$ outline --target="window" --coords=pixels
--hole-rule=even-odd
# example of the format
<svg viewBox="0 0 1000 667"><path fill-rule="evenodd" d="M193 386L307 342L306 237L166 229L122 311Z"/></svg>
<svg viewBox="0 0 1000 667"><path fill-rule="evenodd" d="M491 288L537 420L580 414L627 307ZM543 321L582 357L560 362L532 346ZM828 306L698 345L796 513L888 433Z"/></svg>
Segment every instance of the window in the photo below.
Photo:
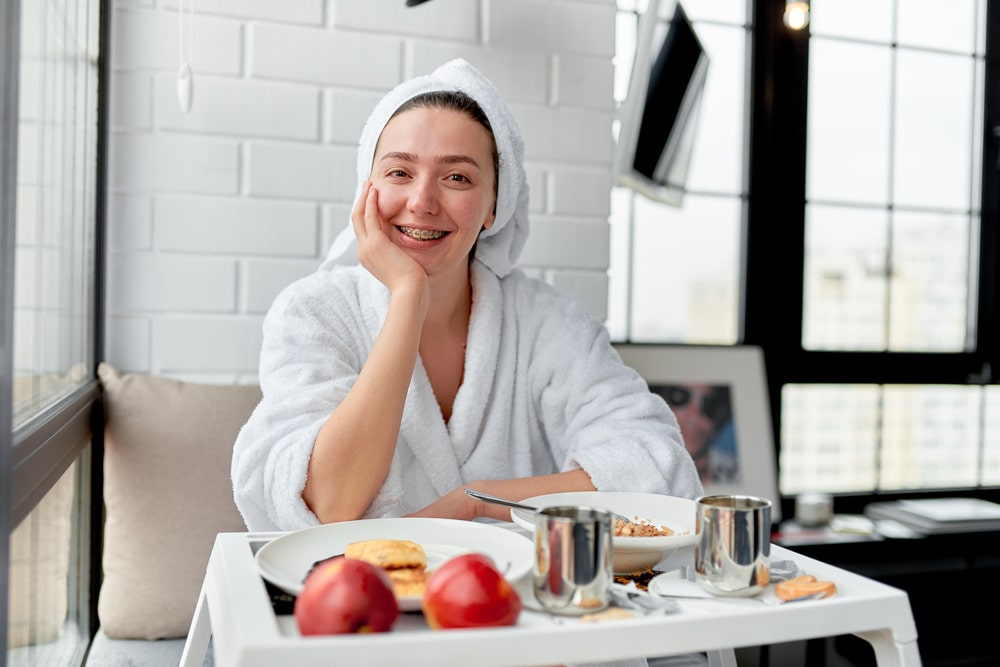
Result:
<svg viewBox="0 0 1000 667"><path fill-rule="evenodd" d="M733 344L739 340L739 318L742 289L742 264L743 220L746 196L744 166L747 53L750 36L743 4L685 0L682 4L710 59L682 207L660 203L626 188L616 188L612 196L608 328L616 341L706 344ZM619 0L615 70L615 97L619 105L626 96L644 3ZM674 2L664 0L660 13L666 22L673 14Z"/></svg>
<svg viewBox="0 0 1000 667"><path fill-rule="evenodd" d="M963 0L947 7L909 0L896 2L868 2L864 21L856 21L851 3L815 2L809 45L809 99L807 123L805 284L803 342L806 349L942 352L961 352L968 343L970 271L977 252L979 215L980 140L982 129L984 3L974 0Z"/></svg>
<svg viewBox="0 0 1000 667"><path fill-rule="evenodd" d="M1 665L79 665L90 638L91 598L90 412L98 391L93 375L100 346L100 273L102 190L100 73L102 20L107 16L106 3L75 0L4 3L0 16L3 32L0 80L4 92L0 123L0 155L4 155L0 183L0 232L3 274L0 340L0 438L0 486L4 491L0 523L10 539L3 542L3 630L7 652Z"/></svg>
<svg viewBox="0 0 1000 667"><path fill-rule="evenodd" d="M833 492L849 500L837 509L858 511L877 494L991 493L998 484L996 369L1000 362L997 308L996 164L998 150L984 120L998 111L987 44L1000 35L1000 20L988 15L986 0L939 3L922 0L812 0L810 27L793 32L782 24L783 1L722 3L681 0L711 58L702 113L683 205L676 209L621 188L613 193L608 327L615 341L696 344L754 344L764 348L786 516L791 516L791 496L807 491ZM616 99L623 100L642 2L619 0Z"/></svg>
<svg viewBox="0 0 1000 667"><path fill-rule="evenodd" d="M855 3L813 1L808 50L808 96L805 163L804 252L801 347L803 351L934 354L961 356L982 354L977 336L981 215L980 211L985 63L985 1L967 0L946 5L909 0L869 2L862 9ZM781 490L786 496L812 490L839 492L903 492L977 488L999 473L986 455L988 421L993 420L984 385L971 378L964 382L927 372L901 383L888 376L873 384L786 384L782 389Z"/></svg>

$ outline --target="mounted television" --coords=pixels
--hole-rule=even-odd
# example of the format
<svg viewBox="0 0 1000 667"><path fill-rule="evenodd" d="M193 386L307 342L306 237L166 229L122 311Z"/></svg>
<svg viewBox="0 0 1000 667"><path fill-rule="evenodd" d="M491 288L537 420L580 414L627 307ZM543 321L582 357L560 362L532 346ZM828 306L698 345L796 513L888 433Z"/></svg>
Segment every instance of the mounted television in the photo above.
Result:
<svg viewBox="0 0 1000 667"><path fill-rule="evenodd" d="M618 184L629 187L652 199L676 206L681 206L698 120L700 106L708 70L709 58L681 4L675 3L672 19L662 18L659 0L650 0L640 22L639 35L626 99L619 108L619 132L614 164L615 177Z"/></svg>

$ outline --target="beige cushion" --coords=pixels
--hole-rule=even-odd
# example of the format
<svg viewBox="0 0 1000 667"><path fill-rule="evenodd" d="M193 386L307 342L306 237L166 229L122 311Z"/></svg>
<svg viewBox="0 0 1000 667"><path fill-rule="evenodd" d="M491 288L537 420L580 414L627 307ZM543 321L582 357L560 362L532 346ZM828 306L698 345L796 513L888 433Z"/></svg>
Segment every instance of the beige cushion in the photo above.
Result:
<svg viewBox="0 0 1000 667"><path fill-rule="evenodd" d="M258 386L212 385L189 383L150 375L122 374L109 364L101 363L98 372L104 391L106 421L104 461L105 542L103 548L103 578L98 605L100 625L107 636L120 639L152 639L182 637L188 632L208 560L217 533L246 530L234 503L230 475L232 447L238 432L261 397Z"/></svg>

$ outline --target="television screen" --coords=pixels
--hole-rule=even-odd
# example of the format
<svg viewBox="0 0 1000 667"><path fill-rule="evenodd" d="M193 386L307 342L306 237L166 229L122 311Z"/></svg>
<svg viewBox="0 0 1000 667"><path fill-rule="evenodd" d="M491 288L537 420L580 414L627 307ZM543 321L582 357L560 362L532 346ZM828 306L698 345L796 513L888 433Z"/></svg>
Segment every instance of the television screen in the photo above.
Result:
<svg viewBox="0 0 1000 667"><path fill-rule="evenodd" d="M615 170L618 183L632 188L655 200L680 206L685 188L687 172L697 128L698 112L707 74L709 59L681 4L676 2L672 18L668 20L661 18L659 0L650 1L640 23L640 31L627 97L620 110L619 136L616 151Z"/></svg>

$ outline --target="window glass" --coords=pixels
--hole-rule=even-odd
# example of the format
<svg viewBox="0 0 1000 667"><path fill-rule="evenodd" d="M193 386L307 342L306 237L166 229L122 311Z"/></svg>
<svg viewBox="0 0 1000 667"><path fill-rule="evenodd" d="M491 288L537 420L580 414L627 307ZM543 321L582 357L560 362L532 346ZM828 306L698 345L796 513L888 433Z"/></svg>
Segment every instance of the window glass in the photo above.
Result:
<svg viewBox="0 0 1000 667"><path fill-rule="evenodd" d="M981 484L985 486L993 486L1000 485L1000 386L989 386L984 388L984 446Z"/></svg>
<svg viewBox="0 0 1000 667"><path fill-rule="evenodd" d="M892 22L893 0L810 0L810 31L814 37L819 35L848 37L856 39L889 42L892 36Z"/></svg>
<svg viewBox="0 0 1000 667"><path fill-rule="evenodd" d="M689 17L697 21L711 21L741 24L746 22L745 10L747 3L739 2L721 3L716 0L683 0L682 4Z"/></svg>
<svg viewBox="0 0 1000 667"><path fill-rule="evenodd" d="M871 385L811 385L789 384L782 388L782 402L781 449L779 462L781 495L791 496L808 491L842 492L863 491L875 488L879 430L879 387Z"/></svg>
<svg viewBox="0 0 1000 667"><path fill-rule="evenodd" d="M1000 462L1000 392L998 387L925 385L815 385L789 384L782 388L783 420L782 418L779 491L784 495L796 495L807 491L852 492L974 487L979 483L981 447L983 452L983 484L998 483Z"/></svg>
<svg viewBox="0 0 1000 667"><path fill-rule="evenodd" d="M727 344L735 342L737 334L737 271L739 266L740 204L736 198L705 197L689 193L684 197L684 207L678 208L659 205L639 196L634 201L635 252L632 260L631 327L632 340L638 342L654 342L671 341Z"/></svg>
<svg viewBox="0 0 1000 667"><path fill-rule="evenodd" d="M971 54L976 43L976 31L977 0L952 0L944 4L938 0L906 0L898 3L898 18L897 39L900 45L945 50L960 50Z"/></svg>
<svg viewBox="0 0 1000 667"><path fill-rule="evenodd" d="M807 198L811 200L842 201L884 205L889 195L890 108L890 53L888 49L871 45L831 40L813 36L810 42L809 71L809 100L807 118Z"/></svg>
<svg viewBox="0 0 1000 667"><path fill-rule="evenodd" d="M638 33L638 14L628 11L618 11L616 15L616 51L613 59L614 69L613 87L615 101L620 102L625 99L627 95L630 75L634 59ZM618 0L620 6L622 0Z"/></svg>
<svg viewBox="0 0 1000 667"><path fill-rule="evenodd" d="M87 370L93 366L91 323L93 319L97 126L98 4L75 0L56 2L22 2L16 226L14 344L13 427L18 427L87 381Z"/></svg>
<svg viewBox="0 0 1000 667"><path fill-rule="evenodd" d="M889 233L888 216L885 210L810 204L806 210L806 238L803 313L803 342L808 349L827 350L849 348L862 351L884 350L886 343L887 254Z"/></svg>
<svg viewBox="0 0 1000 667"><path fill-rule="evenodd" d="M705 0L687 0L681 3L708 55L709 64L683 201L679 208L658 202L624 188L614 188L611 199L608 328L614 341L730 344L737 342L742 270L741 259L746 129L746 55L749 36L745 3L718 3ZM624 101L630 76L638 26L635 2L619 1L615 66L615 93L618 104ZM674 2L663 0L661 14L671 17Z"/></svg>
<svg viewBox="0 0 1000 667"><path fill-rule="evenodd" d="M636 195L630 190L619 188L612 188L611 196L610 215L608 287L609 294L606 324L612 340L620 341L628 339L627 323L631 309L631 258L632 206Z"/></svg>
<svg viewBox="0 0 1000 667"><path fill-rule="evenodd" d="M89 455L87 427L70 419L74 413L59 401L71 396L86 408L86 394L76 391L92 381L96 319L97 208L99 33L101 3L82 0L20 2L18 70L17 107L18 155L13 219L1 220L8 232L13 224L13 276L12 371L7 367L1 381L11 385L11 432L2 439L15 475L30 475L37 486L16 484L5 503L18 508L9 542L6 664L30 667L80 665L89 641ZM36 505L34 493L48 490Z"/></svg>
<svg viewBox="0 0 1000 667"><path fill-rule="evenodd" d="M968 215L949 215L941 213L915 213L895 212L893 216L893 236L890 307L890 349L896 351L932 351L957 352L963 349L967 331L968 264L970 219Z"/></svg>
<svg viewBox="0 0 1000 667"><path fill-rule="evenodd" d="M844 11L820 2L813 27L817 34L826 28L839 36L835 39L816 34L811 38L807 144L807 240L805 268L803 347L818 350L963 351L975 314L969 310L970 281L978 267L969 260L979 254L971 227L978 224L979 125L982 96L982 61L968 57L983 26L975 23L975 3L963 2L956 23L963 28L943 30L956 36L948 51L901 49L888 40L881 44L852 41L876 37L860 20L853 34L847 22L823 13ZM848 245L865 232L848 222L848 216L871 221L872 247L849 249L840 268L831 272L829 244L845 228ZM935 10L927 3L899 2L898 13L907 15L907 31L918 45L918 34L936 33ZM819 203L836 202L857 208L882 206L882 214L826 209ZM921 32L917 22L922 20L929 27Z"/></svg>
<svg viewBox="0 0 1000 667"><path fill-rule="evenodd" d="M688 174L687 186L688 190L733 193L740 193L743 175L744 93L744 32L742 27L695 23L699 38L710 58L708 75L701 106L696 139Z"/></svg>
<svg viewBox="0 0 1000 667"><path fill-rule="evenodd" d="M86 595L87 567L86 549L81 547L81 532L77 526L86 525L82 520L79 498L81 463L70 467L31 512L10 534L7 665L28 667L79 664L89 638L83 630L87 625L83 616L87 605L69 605Z"/></svg>
<svg viewBox="0 0 1000 667"><path fill-rule="evenodd" d="M973 135L972 120L973 90L974 62L967 56L936 53L912 52L900 49L897 55L895 117L894 125L893 198L897 206L941 207L950 209L969 210L970 184L974 173L978 178L979 170L972 160L972 143L979 138Z"/></svg>
<svg viewBox="0 0 1000 667"><path fill-rule="evenodd" d="M980 440L980 415L982 388L977 386L889 386L884 389L883 421L879 487L883 490L903 490L976 486L978 479L978 463Z"/></svg>
<svg viewBox="0 0 1000 667"><path fill-rule="evenodd" d="M807 206L805 290L803 332L804 346L816 350L850 349L866 351L887 350L886 322L890 324L887 344L894 351L962 351L967 332L969 216L928 213L894 213L890 231L885 211L846 207L811 205ZM890 237L892 241L891 261L892 271L888 271L887 257Z"/></svg>

